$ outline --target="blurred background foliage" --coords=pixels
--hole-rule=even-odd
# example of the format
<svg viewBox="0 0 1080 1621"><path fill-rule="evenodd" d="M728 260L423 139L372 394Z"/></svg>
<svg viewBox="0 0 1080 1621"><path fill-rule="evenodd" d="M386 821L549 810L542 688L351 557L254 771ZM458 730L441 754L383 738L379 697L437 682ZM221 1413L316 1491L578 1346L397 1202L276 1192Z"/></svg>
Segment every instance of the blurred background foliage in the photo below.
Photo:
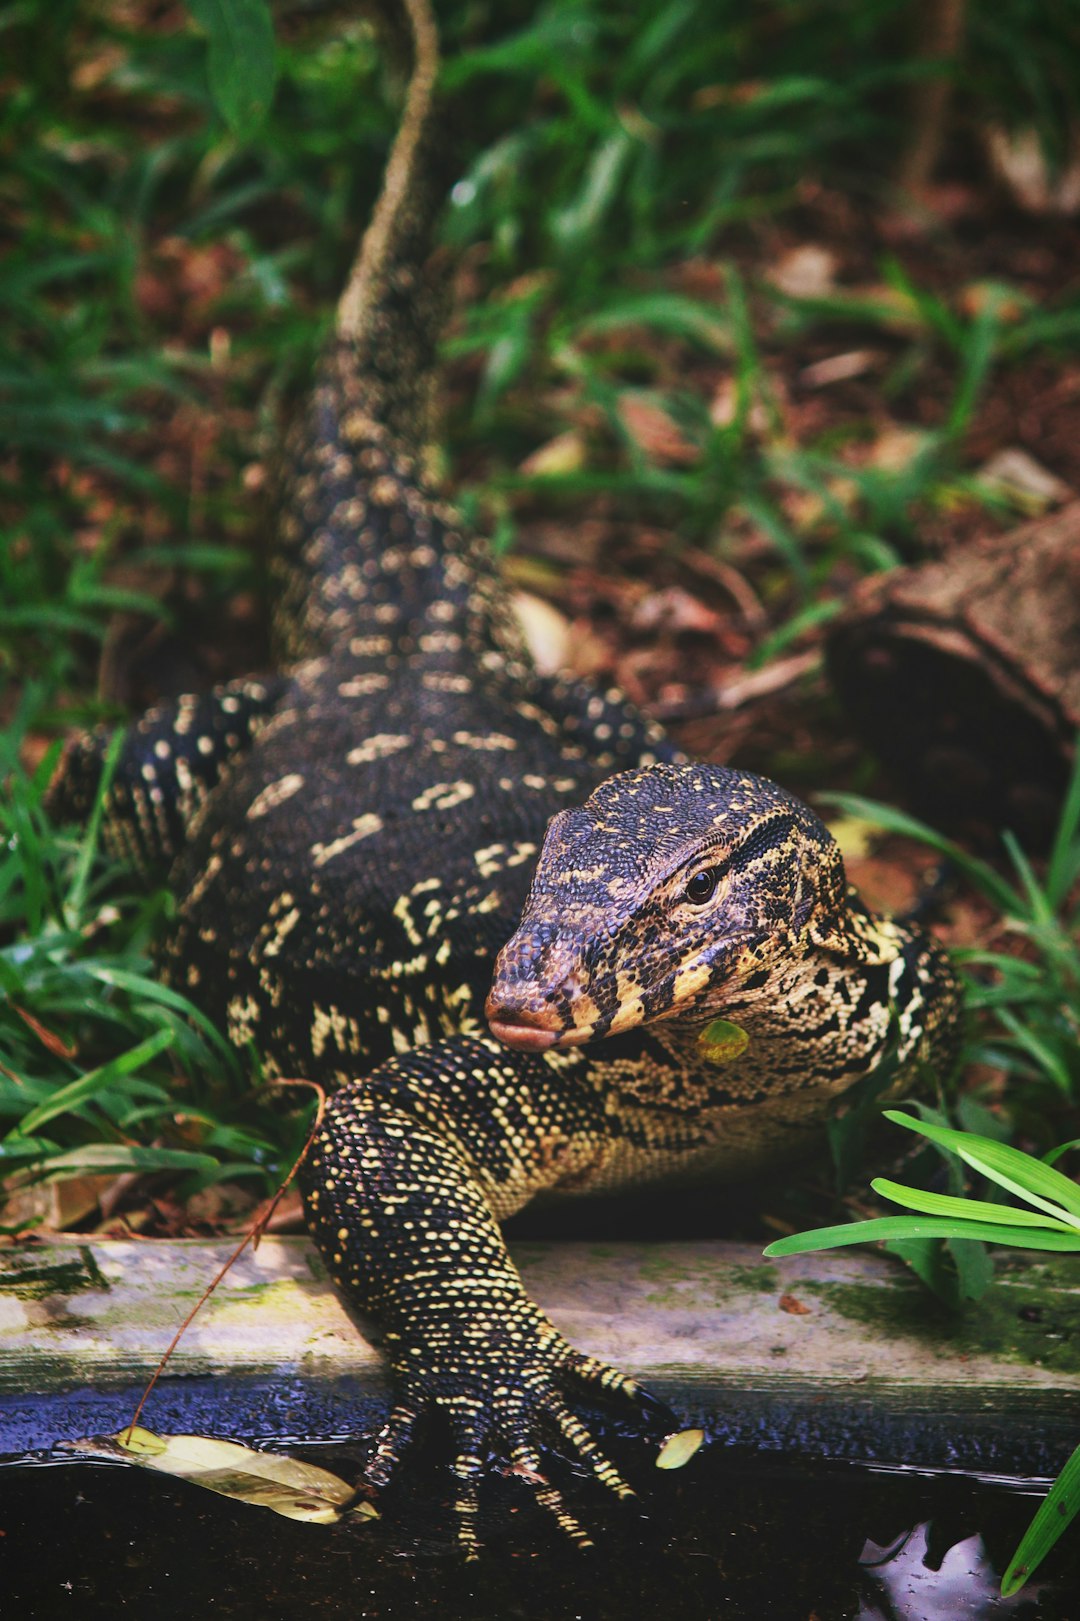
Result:
<svg viewBox="0 0 1080 1621"><path fill-rule="evenodd" d="M906 0L618 0L443 0L444 79L453 138L445 239L458 255L455 307L446 339L449 471L468 514L492 535L512 580L544 593L582 626L583 673L617 679L659 713L792 654L812 679L819 634L855 579L1080 490L1080 233L1066 206L1077 160L1074 90L1080 76L1078 0L969 0L955 57L934 59L935 7ZM11 1166L140 1173L148 1153L189 1192L238 1174L270 1187L301 1139L296 1111L255 1101L250 1075L153 980L149 943L168 898L148 900L98 856L95 838L50 829L40 806L61 731L264 662L265 469L322 338L377 189L401 90L356 6L280 0L269 39L251 0L245 74L214 61L213 7L170 0L11 0L0 19L0 701L6 730L0 892L0 1105ZM975 883L964 931L976 993L974 1125L1010 1099L1006 1124L1048 1141L1075 1097L1077 808L1071 801L1053 879L1018 863L997 890ZM723 754L748 747L795 786L868 786L871 767L801 720L754 713L754 729L725 733ZM994 454L1019 447L1040 461L1019 483L993 474ZM899 185L915 141L934 147L916 196ZM926 87L944 91L939 128L926 130Z"/></svg>

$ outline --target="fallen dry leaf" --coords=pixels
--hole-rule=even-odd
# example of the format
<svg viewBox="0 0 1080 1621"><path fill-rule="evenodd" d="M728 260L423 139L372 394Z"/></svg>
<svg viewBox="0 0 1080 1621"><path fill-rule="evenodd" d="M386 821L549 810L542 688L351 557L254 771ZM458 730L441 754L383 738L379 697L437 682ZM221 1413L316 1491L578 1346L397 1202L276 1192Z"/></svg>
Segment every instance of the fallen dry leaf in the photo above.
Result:
<svg viewBox="0 0 1080 1621"><path fill-rule="evenodd" d="M522 590L516 590L512 597L514 612L536 668L542 674L551 674L568 666L571 654L571 635L569 622L559 610L544 599Z"/></svg>
<svg viewBox="0 0 1080 1621"><path fill-rule="evenodd" d="M377 1510L364 1500L354 1504L355 1488L329 1472L291 1457L258 1451L235 1443L197 1435L159 1435L135 1425L112 1437L87 1439L70 1443L70 1450L115 1458L187 1481L221 1495L269 1509L289 1519L322 1524L336 1523L346 1513L362 1518L378 1518Z"/></svg>
<svg viewBox="0 0 1080 1621"><path fill-rule="evenodd" d="M1008 130L1001 126L986 126L981 131L985 148L992 167L1019 206L1033 214L1073 214L1080 211L1080 153L1077 149L1078 139L1074 136L1069 161L1056 172L1052 171L1040 134L1033 128Z"/></svg>
<svg viewBox="0 0 1080 1621"><path fill-rule="evenodd" d="M665 1470L674 1470L682 1467L697 1453L704 1441L704 1431L699 1428L690 1428L668 1437L661 1448L656 1460L656 1467Z"/></svg>
<svg viewBox="0 0 1080 1621"><path fill-rule="evenodd" d="M868 349L859 349L831 356L806 366L799 374L799 382L809 388L819 388L858 377L875 368L882 358L880 351Z"/></svg>

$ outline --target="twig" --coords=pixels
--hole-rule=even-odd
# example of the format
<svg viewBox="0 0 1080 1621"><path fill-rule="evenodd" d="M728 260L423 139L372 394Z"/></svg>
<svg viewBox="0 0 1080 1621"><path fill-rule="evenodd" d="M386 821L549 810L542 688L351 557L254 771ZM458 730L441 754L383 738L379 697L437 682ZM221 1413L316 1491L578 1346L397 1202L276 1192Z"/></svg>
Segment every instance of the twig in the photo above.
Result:
<svg viewBox="0 0 1080 1621"><path fill-rule="evenodd" d="M281 1086L308 1086L317 1093L318 1101L315 1117L303 1147L267 1208L251 1227L224 1263L179 1327L146 1385L125 1433L128 1440L154 1387L188 1327L249 1244L255 1251L271 1217L302 1164L321 1125L326 1105L326 1093L320 1085L306 1079L292 1078L271 1081L265 1084Z"/></svg>
<svg viewBox="0 0 1080 1621"><path fill-rule="evenodd" d="M809 650L772 663L760 670L717 688L709 688L681 699L650 704L647 711L654 718L664 722L697 719L720 712L736 710L745 704L783 689L808 674L817 672L821 665L820 650Z"/></svg>

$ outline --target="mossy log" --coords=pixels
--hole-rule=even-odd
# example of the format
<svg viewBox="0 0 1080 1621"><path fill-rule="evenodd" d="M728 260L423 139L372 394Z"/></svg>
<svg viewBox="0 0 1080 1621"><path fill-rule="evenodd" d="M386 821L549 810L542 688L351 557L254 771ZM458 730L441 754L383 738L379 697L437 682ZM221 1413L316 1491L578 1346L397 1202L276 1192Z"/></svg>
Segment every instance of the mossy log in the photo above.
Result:
<svg viewBox="0 0 1080 1621"><path fill-rule="evenodd" d="M1063 1465L1080 1429L1080 1282L1072 1256L1002 1255L994 1288L962 1314L947 1313L899 1263L861 1247L765 1262L758 1245L709 1241L642 1242L517 1242L513 1253L531 1293L567 1338L634 1372L688 1424L707 1424L724 1442L798 1454L1047 1476ZM109 1240L94 1237L0 1248L0 1457L91 1434L113 1433L129 1422L140 1390L181 1321L234 1247L233 1242ZM319 1254L307 1239L266 1237L255 1254L247 1250L189 1325L141 1420L162 1433L194 1431L288 1445L297 1437L372 1432L385 1417L391 1393L384 1359L331 1289Z"/></svg>
<svg viewBox="0 0 1080 1621"><path fill-rule="evenodd" d="M920 813L946 826L1010 828L1033 847L1045 846L1056 822L1080 726L1080 501L1008 533L957 548L943 559L864 581L830 632L826 655L831 681L862 742L886 764L904 795Z"/></svg>

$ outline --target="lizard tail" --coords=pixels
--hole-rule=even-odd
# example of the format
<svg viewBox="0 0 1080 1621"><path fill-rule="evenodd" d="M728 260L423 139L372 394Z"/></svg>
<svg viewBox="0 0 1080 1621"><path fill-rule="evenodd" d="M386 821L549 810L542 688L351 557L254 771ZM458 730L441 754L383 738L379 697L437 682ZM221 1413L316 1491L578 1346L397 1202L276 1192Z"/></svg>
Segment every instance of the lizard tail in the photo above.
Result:
<svg viewBox="0 0 1080 1621"><path fill-rule="evenodd" d="M278 536L271 567L276 589L275 638L279 657L288 664L318 655L381 661L431 646L437 628L442 646L472 668L486 657L521 659L521 641L484 543L462 533L456 516L435 495L430 477L435 358L450 283L446 265L433 250L434 225L444 196L449 145L435 96L440 52L429 0L386 0L383 36L396 55L406 42L412 70L400 124L387 164L381 193L338 307L334 337L323 358L311 398L287 445L277 494Z"/></svg>
<svg viewBox="0 0 1080 1621"><path fill-rule="evenodd" d="M438 34L428 0L401 0L401 6L380 19L382 30L400 50L400 24L406 23L412 67L401 120L385 171L381 192L337 309L336 331L340 339L357 343L367 336L374 315L387 293L387 282L394 268L407 265L428 247L433 215L440 201L432 181L431 139L439 58Z"/></svg>

